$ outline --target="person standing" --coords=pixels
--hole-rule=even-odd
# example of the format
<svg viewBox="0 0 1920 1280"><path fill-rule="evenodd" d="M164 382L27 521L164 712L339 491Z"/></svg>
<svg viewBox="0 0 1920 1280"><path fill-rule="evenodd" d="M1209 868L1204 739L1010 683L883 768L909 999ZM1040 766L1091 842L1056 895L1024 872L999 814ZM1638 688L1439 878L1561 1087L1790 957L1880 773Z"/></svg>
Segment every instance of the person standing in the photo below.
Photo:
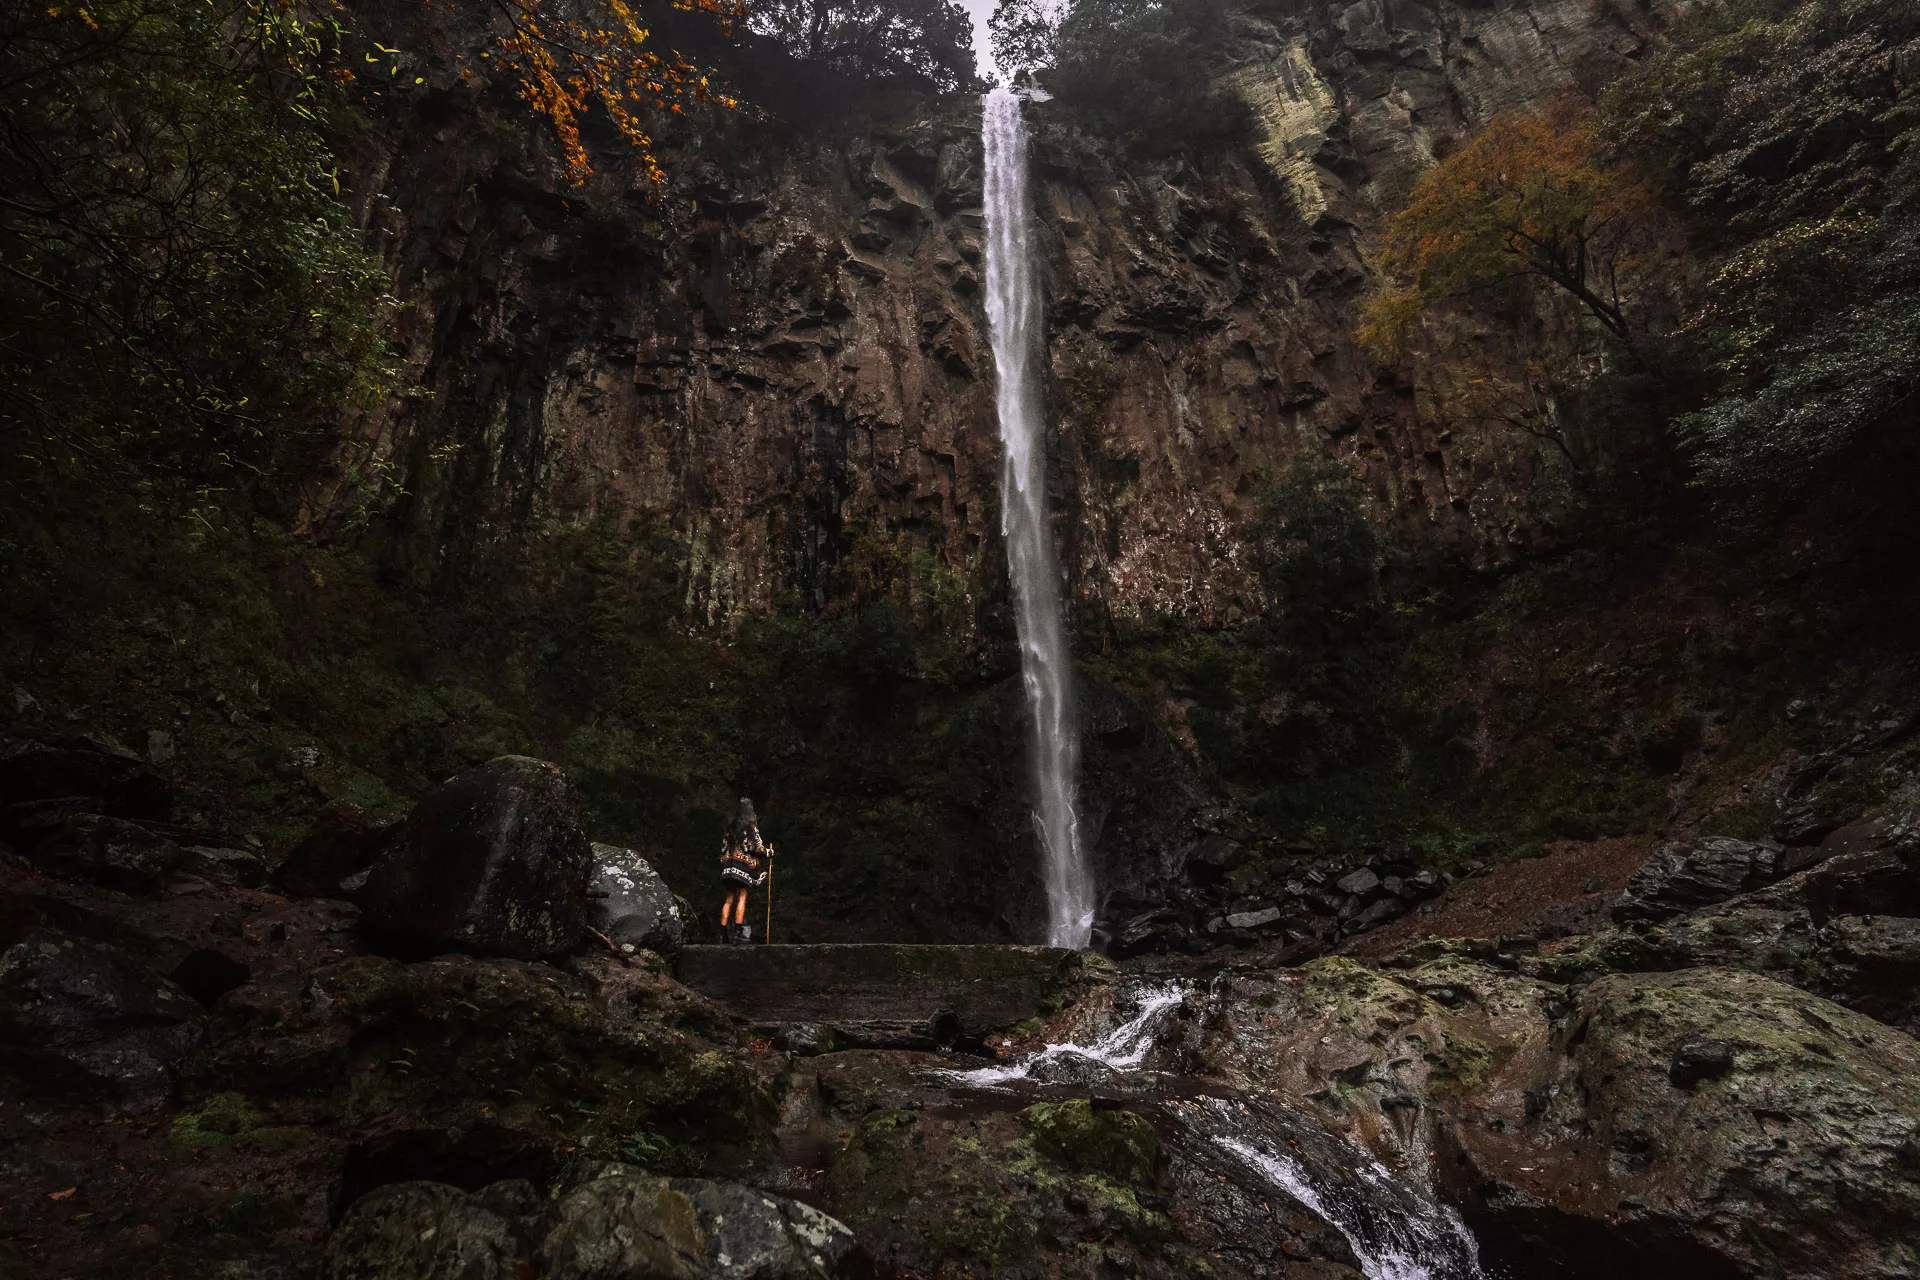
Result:
<svg viewBox="0 0 1920 1280"><path fill-rule="evenodd" d="M751 941L751 927L744 921L749 890L763 884L767 877L767 865L773 854L772 848L765 844L757 828L757 818L751 799L741 798L733 821L724 837L720 856L721 876L725 893L721 910L721 936L723 942L744 944Z"/></svg>

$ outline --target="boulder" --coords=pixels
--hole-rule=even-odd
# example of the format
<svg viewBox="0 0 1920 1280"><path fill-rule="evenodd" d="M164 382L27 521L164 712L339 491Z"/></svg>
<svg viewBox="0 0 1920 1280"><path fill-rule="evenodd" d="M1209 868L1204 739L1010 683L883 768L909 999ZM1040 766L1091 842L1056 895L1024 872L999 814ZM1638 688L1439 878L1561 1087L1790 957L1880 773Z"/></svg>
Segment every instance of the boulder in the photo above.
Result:
<svg viewBox="0 0 1920 1280"><path fill-rule="evenodd" d="M83 798L90 810L121 818L164 820L171 815L172 789L142 758L115 744L83 738L64 738L51 741L0 740L0 811L25 803L61 798Z"/></svg>
<svg viewBox="0 0 1920 1280"><path fill-rule="evenodd" d="M619 947L651 950L669 959L678 953L684 936L684 922L674 895L648 860L634 850L596 843L592 845L593 869L590 892L597 895L588 904L588 924Z"/></svg>
<svg viewBox="0 0 1920 1280"><path fill-rule="evenodd" d="M266 872L265 864L259 855L248 850L206 846L189 846L183 849L179 870L208 879L216 883L247 888L256 888L264 883Z"/></svg>
<svg viewBox="0 0 1920 1280"><path fill-rule="evenodd" d="M540 1246L541 1273L553 1280L588 1280L631 1275L683 1276L695 1280L825 1280L873 1274L870 1260L846 1226L807 1205L731 1183L699 1179L665 1179L649 1176L623 1164L602 1165L561 1195L555 1207L559 1221Z"/></svg>
<svg viewBox="0 0 1920 1280"><path fill-rule="evenodd" d="M472 1194L435 1182L406 1182L376 1188L353 1203L326 1245L322 1274L329 1280L508 1280L536 1274L554 1280L835 1280L872 1276L871 1261L845 1226L809 1206L722 1181L655 1178L623 1164L593 1164L564 1184L552 1202L540 1200L524 1182L499 1183Z"/></svg>
<svg viewBox="0 0 1920 1280"><path fill-rule="evenodd" d="M572 950L585 937L587 884L594 858L582 827L582 800L556 764L510 755L465 772L431 792L393 834L360 895L366 932L404 952L458 951L524 959L546 958Z"/></svg>
<svg viewBox="0 0 1920 1280"><path fill-rule="evenodd" d="M67 817L30 847L28 857L40 870L56 878L79 881L134 894L154 893L179 869L186 856L184 850L170 838L138 822L94 813L76 813Z"/></svg>
<svg viewBox="0 0 1920 1280"><path fill-rule="evenodd" d="M391 819L357 805L333 801L322 810L313 830L291 850L271 878L275 887L292 896L356 900L396 823Z"/></svg>
<svg viewBox="0 0 1920 1280"><path fill-rule="evenodd" d="M1691 844L1669 844L1656 849L1630 880L1626 892L1612 909L1613 918L1619 923L1654 922L1726 900L1776 880L1787 871L1780 846L1771 842L1754 842L1714 836Z"/></svg>
<svg viewBox="0 0 1920 1280"><path fill-rule="evenodd" d="M404 1182L377 1188L356 1201L329 1239L322 1258L322 1273L326 1280L515 1280L522 1272L522 1253L507 1222L455 1187L433 1182Z"/></svg>
<svg viewBox="0 0 1920 1280"><path fill-rule="evenodd" d="M172 1067L200 1042L204 1029L204 1012L177 985L117 948L43 926L22 930L0 955L0 1070L30 1093L104 1101L121 1114L145 1111L166 1101L172 1094Z"/></svg>
<svg viewBox="0 0 1920 1280"><path fill-rule="evenodd" d="M1696 1256L1704 1272L1790 1279L1911 1276L1920 1221L1920 1043L1869 1018L1755 973L1697 968L1672 974L1607 976L1582 989L1565 1023L1564 1050L1521 1051L1482 1097L1504 1114L1475 1113L1454 1131L1483 1177L1512 1183L1486 1206L1529 1237L1528 1255L1543 1265L1559 1261L1540 1248L1540 1201L1611 1222L1614 1247L1660 1241L1667 1260ZM1568 1274L1598 1274L1592 1254L1568 1264ZM1575 1168L1589 1181L1568 1185L1565 1170ZM1568 1232L1559 1247L1583 1249ZM1495 1240L1490 1263L1507 1251Z"/></svg>

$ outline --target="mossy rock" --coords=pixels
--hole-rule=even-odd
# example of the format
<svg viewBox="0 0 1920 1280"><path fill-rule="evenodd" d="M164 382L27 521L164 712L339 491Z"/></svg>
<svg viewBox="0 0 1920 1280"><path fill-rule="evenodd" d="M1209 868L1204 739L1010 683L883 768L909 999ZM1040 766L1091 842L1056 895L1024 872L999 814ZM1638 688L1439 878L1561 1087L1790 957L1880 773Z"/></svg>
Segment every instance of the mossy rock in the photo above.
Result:
<svg viewBox="0 0 1920 1280"><path fill-rule="evenodd" d="M1118 1179L1124 1184L1147 1185L1154 1181L1162 1156L1159 1140L1151 1124L1138 1114L1122 1109L1103 1106L1089 1099L1075 1099L1058 1103L1038 1103L1020 1113L1036 1135L1039 1147L1080 1169Z"/></svg>
<svg viewBox="0 0 1920 1280"><path fill-rule="evenodd" d="M178 1116L168 1128L168 1139L177 1146L192 1149L228 1147L245 1140L259 1127L261 1117L258 1111L245 1096L237 1093L222 1093L213 1096L197 1109Z"/></svg>

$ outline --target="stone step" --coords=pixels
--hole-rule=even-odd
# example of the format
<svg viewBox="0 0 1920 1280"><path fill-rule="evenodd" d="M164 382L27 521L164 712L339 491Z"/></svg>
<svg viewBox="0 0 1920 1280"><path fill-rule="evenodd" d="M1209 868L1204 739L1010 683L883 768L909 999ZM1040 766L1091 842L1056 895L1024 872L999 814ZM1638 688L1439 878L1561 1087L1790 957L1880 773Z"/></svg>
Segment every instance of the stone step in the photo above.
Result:
<svg viewBox="0 0 1920 1280"><path fill-rule="evenodd" d="M787 1033L799 1043L820 1028L836 1046L927 1048L982 1037L1062 1006L1077 987L1094 977L1099 964L1072 950L1034 946L863 944L776 945L686 946L678 956L678 979L753 1025Z"/></svg>

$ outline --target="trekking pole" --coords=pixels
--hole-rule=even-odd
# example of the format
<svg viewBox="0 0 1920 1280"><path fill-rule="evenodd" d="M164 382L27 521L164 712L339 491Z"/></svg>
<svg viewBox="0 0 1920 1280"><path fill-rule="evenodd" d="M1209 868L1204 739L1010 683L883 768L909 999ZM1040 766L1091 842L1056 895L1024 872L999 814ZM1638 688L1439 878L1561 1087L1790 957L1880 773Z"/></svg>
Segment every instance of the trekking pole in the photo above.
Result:
<svg viewBox="0 0 1920 1280"><path fill-rule="evenodd" d="M769 845L768 854L766 917L766 925L763 937L763 945L771 944L771 912L773 896L774 849Z"/></svg>

